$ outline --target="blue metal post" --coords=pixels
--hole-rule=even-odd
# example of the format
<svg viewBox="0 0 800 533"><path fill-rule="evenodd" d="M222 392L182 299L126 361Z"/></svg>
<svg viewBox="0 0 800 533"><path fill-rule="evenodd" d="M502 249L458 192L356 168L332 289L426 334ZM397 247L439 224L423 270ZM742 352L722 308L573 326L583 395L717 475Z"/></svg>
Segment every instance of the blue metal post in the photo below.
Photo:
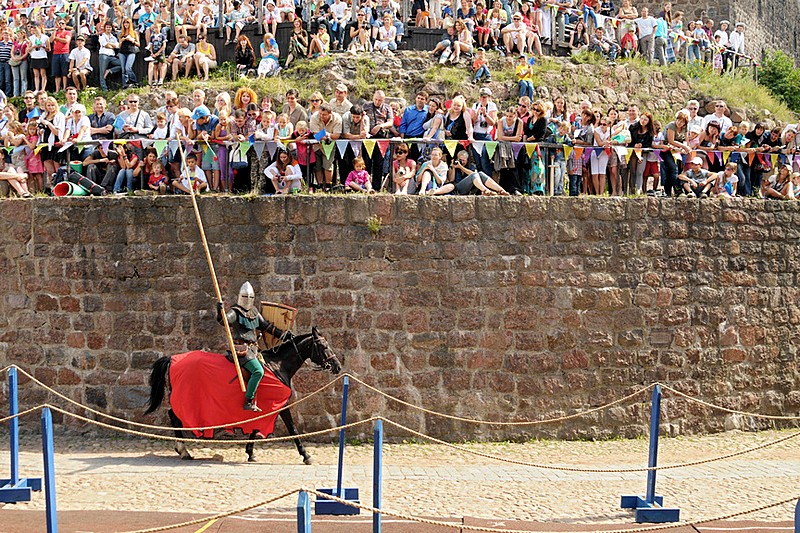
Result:
<svg viewBox="0 0 800 533"><path fill-rule="evenodd" d="M345 428L340 429L339 446L339 454L338 459L337 482L336 489L334 496L343 498L342 486L343 478L343 460L345 445ZM347 407L349 391L349 377L345 375L343 382L342 404L341 415L341 420L340 424L343 426L347 424Z"/></svg>
<svg viewBox="0 0 800 533"><path fill-rule="evenodd" d="M657 467L659 426L660 419L661 389L660 385L655 385L652 395L649 452L648 467L652 468ZM649 504L653 504L655 500L656 470L648 470L647 478L646 501Z"/></svg>
<svg viewBox="0 0 800 533"><path fill-rule="evenodd" d="M374 454L373 477L373 506L377 509L381 509L382 499L382 456L383 434L383 424L382 420L376 420L374 428ZM381 513L373 513L373 533L381 533L382 521L382 517Z"/></svg>
<svg viewBox="0 0 800 533"><path fill-rule="evenodd" d="M9 415L15 417L10 420L10 451L11 455L10 460L10 486L16 486L19 481L19 441L18 437L19 427L19 421L16 416L18 413L18 382L17 369L13 367L9 369L9 375L8 379L9 385Z"/></svg>
<svg viewBox="0 0 800 533"><path fill-rule="evenodd" d="M44 476L46 507L47 529L47 533L58 533L58 527L56 503L54 461L53 429L52 426L52 415L49 408L45 407L42 411L41 423L42 431L42 440L44 467Z"/></svg>
<svg viewBox="0 0 800 533"><path fill-rule="evenodd" d="M297 529L298 533L311 533L311 515L310 502L308 494L306 491L300 491L298 498L297 509Z"/></svg>
<svg viewBox="0 0 800 533"><path fill-rule="evenodd" d="M796 533L800 533L800 501L799 499L795 509L794 524L794 532Z"/></svg>

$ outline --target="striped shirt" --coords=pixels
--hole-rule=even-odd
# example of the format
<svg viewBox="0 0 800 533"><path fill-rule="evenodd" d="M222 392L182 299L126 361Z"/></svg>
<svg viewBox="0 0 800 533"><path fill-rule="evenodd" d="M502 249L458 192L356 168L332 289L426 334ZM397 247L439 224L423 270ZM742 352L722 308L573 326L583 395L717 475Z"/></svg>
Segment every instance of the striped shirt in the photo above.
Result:
<svg viewBox="0 0 800 533"><path fill-rule="evenodd" d="M13 46L13 42L0 41L0 62L6 63L10 60L12 48Z"/></svg>

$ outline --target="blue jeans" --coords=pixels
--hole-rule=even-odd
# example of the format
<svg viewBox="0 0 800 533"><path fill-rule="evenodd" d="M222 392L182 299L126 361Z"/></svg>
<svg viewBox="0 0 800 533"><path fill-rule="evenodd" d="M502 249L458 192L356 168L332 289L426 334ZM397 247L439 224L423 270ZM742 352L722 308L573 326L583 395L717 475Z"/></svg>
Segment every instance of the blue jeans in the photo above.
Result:
<svg viewBox="0 0 800 533"><path fill-rule="evenodd" d="M525 80L519 80L519 97L527 96L533 100L534 94L534 87L532 82Z"/></svg>
<svg viewBox="0 0 800 533"><path fill-rule="evenodd" d="M700 47L696 44L690 44L687 49L687 61L692 62L699 62L701 58Z"/></svg>
<svg viewBox="0 0 800 533"><path fill-rule="evenodd" d="M678 179L679 169L677 164L671 153L667 150L663 150L662 155L661 173L662 183L666 196L671 196L674 190L676 195L680 193L682 189Z"/></svg>
<svg viewBox="0 0 800 533"><path fill-rule="evenodd" d="M28 85L28 61L26 60L18 65L11 67L13 80L13 96L17 97L22 95L27 91Z"/></svg>
<svg viewBox="0 0 800 533"><path fill-rule="evenodd" d="M8 61L0 62L0 89L8 96L13 95L13 82L12 69Z"/></svg>
<svg viewBox="0 0 800 533"><path fill-rule="evenodd" d="M123 85L126 85L130 83L137 84L138 80L133 70L133 66L136 58L136 54L124 54L120 53L118 57L121 64L122 70Z"/></svg>
<svg viewBox="0 0 800 533"><path fill-rule="evenodd" d="M476 162L477 170L491 177L493 173L493 167L487 152L484 147L479 154L478 151L473 144L473 154L475 162ZM478 141L491 141L492 139L489 134L478 133L474 133L474 139Z"/></svg>
<svg viewBox="0 0 800 533"><path fill-rule="evenodd" d="M744 164L741 160L737 162L737 175L739 179L737 187L737 196L748 196L752 195L753 191L751 180L751 167L745 162ZM759 180L759 189L760 187L760 178Z"/></svg>
<svg viewBox="0 0 800 533"><path fill-rule="evenodd" d="M118 173L113 189L114 193L122 192L122 188L123 180L127 180L126 186L128 192L133 191L133 186L134 178L133 169L121 169Z"/></svg>
<svg viewBox="0 0 800 533"><path fill-rule="evenodd" d="M109 74L119 73L122 69L120 61L116 56L111 56L103 54L99 54L99 73L101 89L104 91L108 90L105 74L108 70Z"/></svg>
<svg viewBox="0 0 800 533"><path fill-rule="evenodd" d="M474 78L475 81L479 81L484 75L487 79L491 78L491 74L487 66L486 65L482 65L475 73Z"/></svg>

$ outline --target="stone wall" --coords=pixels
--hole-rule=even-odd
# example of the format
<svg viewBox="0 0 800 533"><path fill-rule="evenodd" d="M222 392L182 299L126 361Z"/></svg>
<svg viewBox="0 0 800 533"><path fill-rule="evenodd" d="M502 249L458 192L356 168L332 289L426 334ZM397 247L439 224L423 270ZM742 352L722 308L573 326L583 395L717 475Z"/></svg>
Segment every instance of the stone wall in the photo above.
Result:
<svg viewBox="0 0 800 533"><path fill-rule="evenodd" d="M251 280L260 296L299 307L299 332L317 324L340 355L347 370L401 399L454 415L494 420L521 420L557 416L603 404L657 380L732 408L796 416L800 410L797 325L800 321L800 233L800 204L739 199L733 201L583 198L351 197L201 198L200 205L224 295L230 304L244 279ZM0 201L0 367L14 362L76 400L117 415L143 420L149 366L158 356L199 348L224 350L224 335L213 319L214 295L189 200L181 197L133 198L14 200ZM647 426L647 397L582 419L531 428L478 427L415 413L352 386L352 419L378 414L444 438L603 437L642 434ZM713 431L756 423L666 399L664 419L671 433ZM299 410L304 430L331 427L340 404L336 392L313 399ZM300 393L315 390L331 377L303 369L295 384ZM24 384L21 405L30 406L45 400L43 392ZM375 236L365 222L373 214L383 222Z"/></svg>
<svg viewBox="0 0 800 533"><path fill-rule="evenodd" d="M673 11L683 11L686 15L683 20L703 20L710 18L715 20L715 31L720 20L728 20L731 24L729 31L733 31L736 22L745 22L746 52L760 59L765 49L780 49L796 58L800 58L800 44L797 39L800 31L800 0L708 0L698 2L673 1ZM648 7L653 15L657 15L663 5L663 1L637 0L634 5Z"/></svg>

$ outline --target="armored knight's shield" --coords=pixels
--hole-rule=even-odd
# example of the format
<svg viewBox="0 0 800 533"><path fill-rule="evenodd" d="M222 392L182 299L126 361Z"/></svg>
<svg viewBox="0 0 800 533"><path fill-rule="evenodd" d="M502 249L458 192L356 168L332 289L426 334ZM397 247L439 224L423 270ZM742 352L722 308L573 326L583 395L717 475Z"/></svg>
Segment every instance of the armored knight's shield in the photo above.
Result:
<svg viewBox="0 0 800 533"><path fill-rule="evenodd" d="M296 319L297 309L283 304L261 301L261 314L265 319L284 331L288 330L292 328ZM263 337L267 348L270 349L281 343L281 339L265 333Z"/></svg>

